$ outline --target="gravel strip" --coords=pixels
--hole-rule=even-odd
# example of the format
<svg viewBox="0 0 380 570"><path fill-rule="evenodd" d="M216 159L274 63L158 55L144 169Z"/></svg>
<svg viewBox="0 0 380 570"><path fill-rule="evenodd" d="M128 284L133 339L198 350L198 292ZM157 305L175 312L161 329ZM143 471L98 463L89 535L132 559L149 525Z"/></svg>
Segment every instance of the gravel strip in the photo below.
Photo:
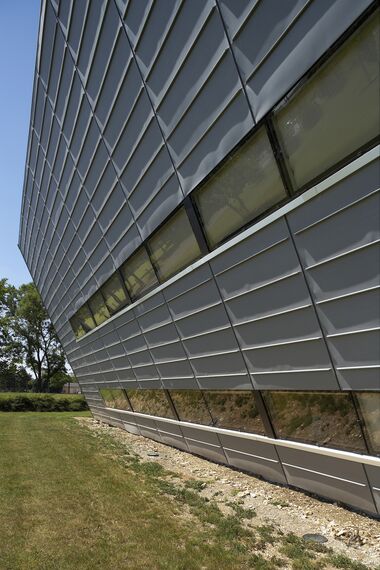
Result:
<svg viewBox="0 0 380 570"><path fill-rule="evenodd" d="M271 525L285 533L291 532L301 537L306 534L320 534L327 539L326 545L335 551L372 568L380 565L380 522L367 516L349 510L335 503L324 502L302 492L264 481L256 476L244 473L140 436L101 423L96 420L87 418L77 418L78 422L92 431L94 435L106 433L114 438L143 460L158 462L162 467L179 475L182 480L196 480L200 482L200 495L214 500L224 512L231 512L231 505L237 504L246 509L254 509L257 516L244 524L251 528L261 525Z"/></svg>

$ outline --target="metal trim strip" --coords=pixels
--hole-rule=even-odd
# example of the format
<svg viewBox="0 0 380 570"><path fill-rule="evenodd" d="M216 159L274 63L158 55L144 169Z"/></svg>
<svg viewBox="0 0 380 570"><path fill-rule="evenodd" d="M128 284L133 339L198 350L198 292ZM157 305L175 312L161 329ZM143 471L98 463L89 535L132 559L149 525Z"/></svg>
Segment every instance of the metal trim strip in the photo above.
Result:
<svg viewBox="0 0 380 570"><path fill-rule="evenodd" d="M285 466L304 471L319 475L323 477L326 477L345 482L354 485L362 487L367 487L367 485L350 480L349 480L329 474L310 469L303 467L283 462L282 461L282 465Z"/></svg>
<svg viewBox="0 0 380 570"><path fill-rule="evenodd" d="M326 190L365 166L378 159L380 148L380 144L373 148L333 174L269 215L255 224L251 226L216 249L195 262L156 288L140 299L129 305L111 317L106 321L76 341L78 344L82 339L86 338L114 319L131 310L138 305L146 301L151 297L162 291L199 267L208 263L225 251L230 249L244 240L280 218L311 200Z"/></svg>
<svg viewBox="0 0 380 570"><path fill-rule="evenodd" d="M165 418L157 418L180 426L192 428L219 434L232 436L268 444L322 455L338 459L342 459L376 467L380 467L380 457L371 456L342 450L308 444L300 442L273 438L262 435L219 428L198 424ZM156 416L134 412L130 412L118 409L118 413L139 417L145 417L149 419L156 420ZM114 409L104 408L108 411L112 411Z"/></svg>

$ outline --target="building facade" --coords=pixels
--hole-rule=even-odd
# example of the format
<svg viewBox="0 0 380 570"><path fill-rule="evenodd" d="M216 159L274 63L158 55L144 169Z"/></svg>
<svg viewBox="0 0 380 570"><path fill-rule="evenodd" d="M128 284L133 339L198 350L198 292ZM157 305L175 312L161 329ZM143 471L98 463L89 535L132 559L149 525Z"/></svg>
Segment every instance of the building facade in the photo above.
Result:
<svg viewBox="0 0 380 570"><path fill-rule="evenodd" d="M375 515L380 515L380 441L379 66L380 15L377 2L360 0L42 0L19 240L20 248L94 416L100 420L275 481L310 491Z"/></svg>

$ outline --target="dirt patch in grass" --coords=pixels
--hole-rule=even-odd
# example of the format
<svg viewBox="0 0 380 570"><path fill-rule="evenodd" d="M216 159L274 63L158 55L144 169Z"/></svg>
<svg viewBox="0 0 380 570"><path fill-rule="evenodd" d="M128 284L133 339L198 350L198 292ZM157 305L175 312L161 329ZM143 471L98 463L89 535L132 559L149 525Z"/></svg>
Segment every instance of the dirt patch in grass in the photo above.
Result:
<svg viewBox="0 0 380 570"><path fill-rule="evenodd" d="M79 423L91 432L95 439L112 449L112 458L151 478L159 493L164 495L177 507L184 518L201 528L207 541L217 540L242 559L236 560L235 568L256 568L265 570L278 567L296 570L312 570L342 568L354 570L375 569L380 568L380 522L333 504L323 502L303 493L266 482L258 478L239 472L142 437L133 435L120 429L107 426L91 419L79 418ZM306 533L321 534L328 539L325 544L307 542L301 538Z"/></svg>

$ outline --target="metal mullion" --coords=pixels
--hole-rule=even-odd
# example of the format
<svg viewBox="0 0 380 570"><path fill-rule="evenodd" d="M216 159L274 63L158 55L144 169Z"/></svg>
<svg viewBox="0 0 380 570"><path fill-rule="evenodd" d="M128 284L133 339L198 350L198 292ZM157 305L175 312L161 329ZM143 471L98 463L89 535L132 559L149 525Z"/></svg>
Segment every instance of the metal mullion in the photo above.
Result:
<svg viewBox="0 0 380 570"><path fill-rule="evenodd" d="M125 396L129 406L132 412L133 412L133 408L130 400L128 396L127 391L125 388L121 388L121 389L123 392ZM117 381L120 383L120 380Z"/></svg>
<svg viewBox="0 0 380 570"><path fill-rule="evenodd" d="M267 435L272 438L277 438L266 404L262 395L262 391L260 390L253 391L253 395L257 409L259 413L261 418Z"/></svg>
<svg viewBox="0 0 380 570"><path fill-rule="evenodd" d="M101 297L103 302L110 316L105 320L107 320L112 316L107 305L105 298L102 291L102 287L98 287L100 288L95 292L98 293Z"/></svg>
<svg viewBox="0 0 380 570"><path fill-rule="evenodd" d="M177 411L168 389L163 389L164 394L165 393L171 409L177 421L180 421L179 415Z"/></svg>
<svg viewBox="0 0 380 570"><path fill-rule="evenodd" d="M85 306L87 307L88 311L89 311L94 324L94 329L98 327L98 325L96 323L92 310L87 300L81 307L80 309L81 309ZM76 316L76 313L75 314Z"/></svg>
<svg viewBox="0 0 380 570"><path fill-rule="evenodd" d="M128 304L132 304L133 301L132 300L128 290L125 283L121 270L121 266L116 269L116 270L111 276L115 274L115 273L118 274L122 283L122 286L127 298L128 302Z"/></svg>
<svg viewBox="0 0 380 570"><path fill-rule="evenodd" d="M152 267L156 278L158 283L158 284L162 284L165 280L163 281L162 282L158 272L158 269L155 264L152 258L152 252L149 246L149 239L168 221L172 215L178 211L178 208L171 213L169 217L164 220L164 221L142 244L142 247L145 247L146 252L150 261Z"/></svg>
<svg viewBox="0 0 380 570"><path fill-rule="evenodd" d="M211 419L211 424L208 424L212 427L215 427L215 424L216 422L211 412L210 407L208 403L207 399L204 393L207 390L201 389L199 389L200 394L203 401ZM225 455L224 450L219 438L220 437L216 434L220 445Z"/></svg>
<svg viewBox="0 0 380 570"><path fill-rule="evenodd" d="M350 390L350 398L356 414L357 418L357 422L366 448L369 455L375 454L370 441L367 437L366 425L360 407L357 402L354 392Z"/></svg>
<svg viewBox="0 0 380 570"><path fill-rule="evenodd" d="M273 111L271 111L266 118L264 123L266 128L266 130L272 149L279 172L288 197L292 197L295 192L289 172L286 163L283 150L281 146L274 126L272 121Z"/></svg>
<svg viewBox="0 0 380 570"><path fill-rule="evenodd" d="M210 252L202 225L198 217L198 214L195 208L192 200L189 194L184 199L182 204L185 210L192 229L199 247L202 256L206 255Z"/></svg>

